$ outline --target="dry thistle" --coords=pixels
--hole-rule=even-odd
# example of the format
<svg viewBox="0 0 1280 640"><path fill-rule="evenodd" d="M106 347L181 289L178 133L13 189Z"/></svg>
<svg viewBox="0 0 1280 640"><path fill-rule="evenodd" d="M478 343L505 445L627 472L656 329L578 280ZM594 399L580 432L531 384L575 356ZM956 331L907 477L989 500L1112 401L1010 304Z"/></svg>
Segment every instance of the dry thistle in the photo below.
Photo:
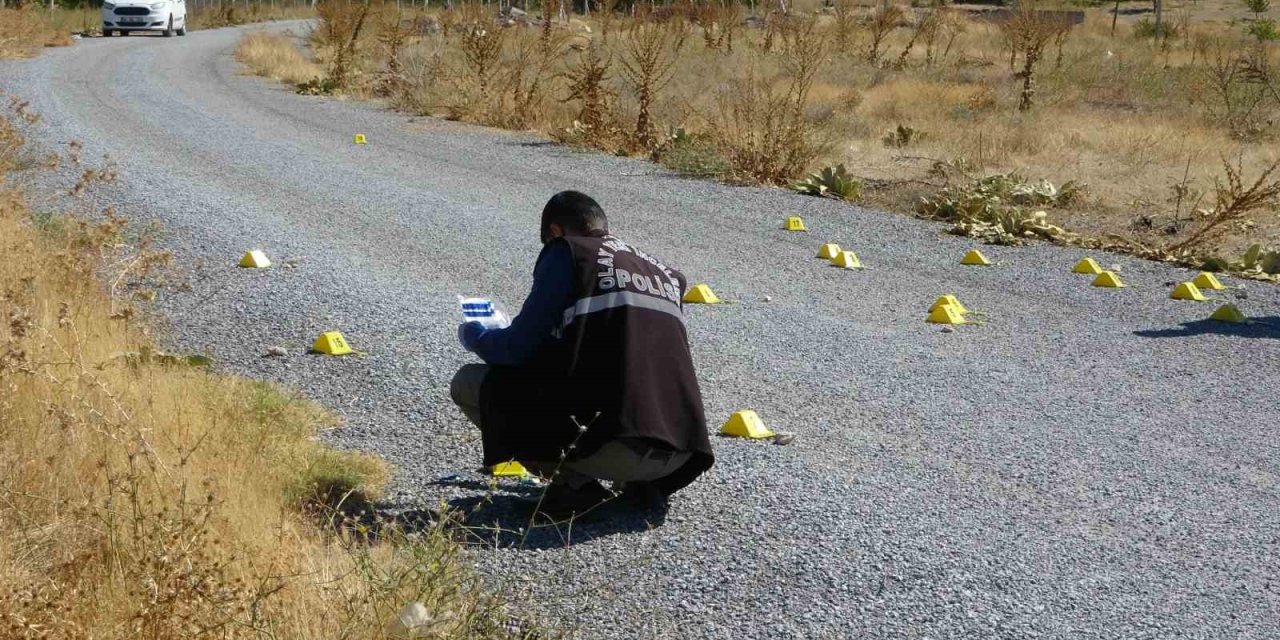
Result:
<svg viewBox="0 0 1280 640"><path fill-rule="evenodd" d="M1241 159L1234 165L1223 157L1222 161L1225 179L1215 179L1215 203L1213 208L1205 212L1208 216L1203 225L1184 240L1168 247L1170 253L1180 253L1191 249L1231 222L1242 220L1253 212L1280 207L1280 179L1272 178L1280 168L1280 161L1273 162L1247 187L1243 177L1243 169Z"/></svg>
<svg viewBox="0 0 1280 640"><path fill-rule="evenodd" d="M631 137L630 144L633 151L652 151L657 145L652 114L653 107L661 92L671 80L673 67L677 60L684 41L680 26L638 23L628 32L623 57L620 61L622 76L636 96L638 109L636 122Z"/></svg>

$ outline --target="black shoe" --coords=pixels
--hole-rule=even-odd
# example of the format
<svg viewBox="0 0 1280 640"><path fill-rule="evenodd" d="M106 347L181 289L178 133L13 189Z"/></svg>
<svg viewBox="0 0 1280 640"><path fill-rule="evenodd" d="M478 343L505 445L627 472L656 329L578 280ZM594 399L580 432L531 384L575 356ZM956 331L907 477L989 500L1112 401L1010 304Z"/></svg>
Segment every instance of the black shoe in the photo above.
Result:
<svg viewBox="0 0 1280 640"><path fill-rule="evenodd" d="M615 498L615 494L607 489L597 481L593 480L575 489L566 484L551 484L541 498L541 504L536 507L538 512L556 521L565 520L583 515L595 508Z"/></svg>
<svg viewBox="0 0 1280 640"><path fill-rule="evenodd" d="M630 482L624 484L619 500L632 507L643 511L665 512L668 507L668 496L649 482Z"/></svg>

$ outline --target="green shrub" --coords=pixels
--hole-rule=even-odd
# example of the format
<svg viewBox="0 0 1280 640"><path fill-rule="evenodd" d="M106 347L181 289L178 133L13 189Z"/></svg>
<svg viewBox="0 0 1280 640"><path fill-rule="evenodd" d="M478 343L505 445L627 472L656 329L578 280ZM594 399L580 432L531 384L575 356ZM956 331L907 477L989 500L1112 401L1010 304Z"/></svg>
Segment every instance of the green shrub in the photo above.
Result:
<svg viewBox="0 0 1280 640"><path fill-rule="evenodd" d="M682 127L671 132L657 155L660 164L681 174L698 177L719 177L729 174L732 168L728 161L712 141L704 136L698 136L687 133Z"/></svg>
<svg viewBox="0 0 1280 640"><path fill-rule="evenodd" d="M1260 18L1252 21L1246 32L1252 36L1259 42L1267 42L1280 40L1280 30L1277 29L1277 24L1275 20L1267 18Z"/></svg>
<svg viewBox="0 0 1280 640"><path fill-rule="evenodd" d="M803 194L849 201L861 199L863 183L849 174L843 164L838 165L827 167L818 172L809 174L804 180L792 182L790 186L794 190Z"/></svg>
<svg viewBox="0 0 1280 640"><path fill-rule="evenodd" d="M1155 23L1149 18L1143 18L1134 24L1133 29L1134 36L1139 39L1153 39L1156 37L1155 28ZM1174 24L1169 21L1165 21L1160 25L1163 32L1161 37L1166 40L1170 39L1174 39L1180 36L1179 28Z"/></svg>

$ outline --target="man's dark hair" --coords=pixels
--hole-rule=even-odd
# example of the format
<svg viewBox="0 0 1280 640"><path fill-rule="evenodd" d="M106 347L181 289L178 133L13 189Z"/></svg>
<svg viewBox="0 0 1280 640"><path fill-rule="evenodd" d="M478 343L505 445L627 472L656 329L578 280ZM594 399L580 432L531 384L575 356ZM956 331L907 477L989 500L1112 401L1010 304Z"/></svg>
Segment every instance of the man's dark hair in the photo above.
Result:
<svg viewBox="0 0 1280 640"><path fill-rule="evenodd" d="M598 230L608 231L607 217L598 203L590 197L577 191L563 191L554 195L544 206L541 223L541 238L544 244L550 240L550 224L559 224L567 233L584 234Z"/></svg>

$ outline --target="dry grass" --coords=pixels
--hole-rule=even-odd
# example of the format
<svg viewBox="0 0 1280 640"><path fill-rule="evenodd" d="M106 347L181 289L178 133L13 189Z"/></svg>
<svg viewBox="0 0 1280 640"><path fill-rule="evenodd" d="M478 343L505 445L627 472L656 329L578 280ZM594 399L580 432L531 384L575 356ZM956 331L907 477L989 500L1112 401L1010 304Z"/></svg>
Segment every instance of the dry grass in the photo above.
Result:
<svg viewBox="0 0 1280 640"><path fill-rule="evenodd" d="M129 301L109 294L131 290L143 298L168 258L106 209L92 213L95 184L112 179L112 171L87 168L77 191L86 210L74 217L33 216L14 182L14 168L30 163L20 157L21 136L7 118L0 120L0 265L0 497L0 636L18 638L382 638L384 622L408 602L421 601L433 617L430 637L497 637L496 601L480 592L443 530L430 527L414 539L367 521L344 520L339 528L320 528L301 508L338 495L352 502L375 491L386 475L385 465L377 458L330 449L314 440L318 430L334 426L333 418L317 407L273 386L210 373L194 359L158 353ZM75 147L62 162L77 163ZM105 271L112 288L99 284Z"/></svg>
<svg viewBox="0 0 1280 640"><path fill-rule="evenodd" d="M60 28L44 11L32 8L0 9L0 59L32 57L43 47L70 45L70 32Z"/></svg>
<svg viewBox="0 0 1280 640"><path fill-rule="evenodd" d="M323 75L323 68L307 59L304 53L294 44L292 36L276 33L250 33L245 36L235 48L235 58L245 64L253 74L294 85L314 79Z"/></svg>
<svg viewBox="0 0 1280 640"><path fill-rule="evenodd" d="M1244 32L1241 9L1216 1L1166 5L1166 21L1175 35L1160 42L1134 35L1138 17L1122 16L1113 33L1106 9L1087 9L1084 23L1067 30L1032 22L1021 31L953 9L880 8L880 2L839 2L831 9L803 3L789 16L761 12L742 24L742 9L705 1L677 2L670 9L569 20L503 19L488 5L455 3L453 9L421 13L375 4L368 19L377 25L351 40L350 8L336 9L311 36L316 60L331 69L340 42L349 45L343 82L325 86L322 91L387 99L410 111L496 126L537 129L566 142L650 156L695 173L781 184L817 168L841 163L868 182L867 201L896 211L913 211L919 198L943 188L936 165L962 166L974 176L1015 172L1031 179L1087 184L1087 196L1049 212L1055 222L1094 237L1122 236L1155 249L1176 246L1194 235L1221 174L1224 156L1252 175L1274 162L1280 129L1280 44L1257 43ZM1263 207L1196 249L1233 255L1252 243L1276 244L1280 235L1276 212ZM388 53L386 30L398 32L393 56ZM636 73L638 62L652 66L648 79Z"/></svg>

